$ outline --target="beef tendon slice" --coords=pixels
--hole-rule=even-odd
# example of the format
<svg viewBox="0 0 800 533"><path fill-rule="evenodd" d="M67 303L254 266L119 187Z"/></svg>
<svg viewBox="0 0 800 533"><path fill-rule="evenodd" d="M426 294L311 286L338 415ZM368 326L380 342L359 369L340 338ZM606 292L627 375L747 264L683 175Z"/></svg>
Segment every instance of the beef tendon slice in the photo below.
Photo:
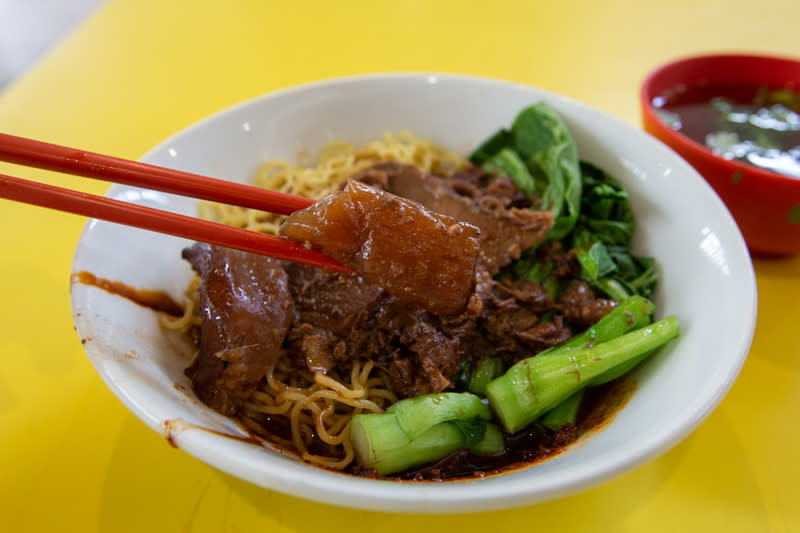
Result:
<svg viewBox="0 0 800 533"><path fill-rule="evenodd" d="M329 195L309 208L293 213L281 227L281 235L321 250L349 267L367 281L379 285L398 300L418 305L437 315L451 315L463 312L474 287L475 269L480 248L480 230L475 226L429 210L418 203L350 179L343 189Z"/></svg>
<svg viewBox="0 0 800 533"><path fill-rule="evenodd" d="M186 374L192 379L194 389L200 400L223 414L236 414L244 401L258 385L277 358L293 316L293 303L289 289L288 277L280 261L267 257L205 244L198 244L184 250L183 256L201 276L200 297L201 318L199 352Z"/></svg>

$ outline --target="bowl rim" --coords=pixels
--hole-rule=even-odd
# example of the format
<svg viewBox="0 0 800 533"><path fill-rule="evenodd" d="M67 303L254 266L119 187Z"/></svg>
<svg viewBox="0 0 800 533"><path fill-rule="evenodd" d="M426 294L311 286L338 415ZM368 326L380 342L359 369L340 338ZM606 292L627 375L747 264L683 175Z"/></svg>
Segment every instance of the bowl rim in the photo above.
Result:
<svg viewBox="0 0 800 533"><path fill-rule="evenodd" d="M669 126L656 114L653 99L658 96L653 87L660 78L675 70L702 63L725 61L732 61L752 63L772 63L790 66L800 71L800 60L785 56L740 52L721 52L697 55L688 55L674 59L660 65L647 74L640 85L639 96L641 110L648 124L665 137L667 142L678 151L687 153L689 157L706 161L722 168L730 175L736 172L746 172L751 176L770 184L779 184L785 186L800 184L800 179L736 160L730 160L716 154L710 149ZM680 82L671 87L681 86Z"/></svg>
<svg viewBox="0 0 800 533"><path fill-rule="evenodd" d="M346 477L350 501L343 503L338 482L345 475L316 469L315 482L310 482L295 474L286 480L287 486L271 489L295 496L330 504L370 510L402 512L446 513L496 510L553 499L589 488L636 467L668 450L696 429L719 404L735 381L747 357L756 325L757 290L753 268L740 233L733 220L725 219L738 236L733 251L748 262L741 267L748 286L742 300L750 317L748 326L737 332L735 363L716 376L712 391L706 391L704 405L694 404L685 408L681 421L662 426L647 437L636 453L630 453L611 461L588 465L586 469L551 484L546 494L526 487L526 480L504 476L501 484L493 484L490 497L475 498L472 480L455 483L421 485ZM492 78L457 74L422 72L402 72L357 75L314 81L265 93L217 111L162 140L140 159L146 161L159 152L166 151L173 142L214 120L263 100L291 93L362 82L376 83L391 81L422 82L432 76L453 82L476 82L487 85L526 90L580 109L617 127L639 132L654 151L669 159L673 165L697 177L698 186L714 193L692 167L666 146L628 123L608 113L568 97L529 85ZM259 486L269 488L258 476L260 470L250 470L246 461L233 457L225 466L214 460L217 447L216 438L201 428L187 428L169 435L171 443L213 467ZM164 434L167 429L160 420L149 417L125 391L120 389L107 369L94 365L99 374L126 407L159 433ZM709 207L725 216L731 216L717 197ZM382 490L376 495L375 487L391 484L390 495ZM73 314L77 306L73 299Z"/></svg>

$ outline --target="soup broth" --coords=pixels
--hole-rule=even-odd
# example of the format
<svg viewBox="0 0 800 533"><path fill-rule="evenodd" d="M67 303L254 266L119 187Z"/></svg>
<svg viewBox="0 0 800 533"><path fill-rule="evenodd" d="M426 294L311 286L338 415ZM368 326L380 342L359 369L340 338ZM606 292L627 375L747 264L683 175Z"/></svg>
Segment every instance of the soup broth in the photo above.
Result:
<svg viewBox="0 0 800 533"><path fill-rule="evenodd" d="M737 160L800 179L800 93L788 88L772 90L762 87L710 84L681 89L654 99L653 104L660 118L672 128L681 132L694 141L728 159Z"/></svg>

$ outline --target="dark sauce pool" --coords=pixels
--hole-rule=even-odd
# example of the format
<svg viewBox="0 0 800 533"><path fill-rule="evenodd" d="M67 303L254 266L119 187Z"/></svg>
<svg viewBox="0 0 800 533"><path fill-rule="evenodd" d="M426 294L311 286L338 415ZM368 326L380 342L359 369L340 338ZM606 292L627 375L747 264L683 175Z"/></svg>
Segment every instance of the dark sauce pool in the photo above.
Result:
<svg viewBox="0 0 800 533"><path fill-rule="evenodd" d="M735 159L752 165L800 179L800 92L792 86L773 90L757 86L721 84L707 84L687 87L680 87L653 99L653 105L659 117L672 128L681 132L694 141L728 159Z"/></svg>

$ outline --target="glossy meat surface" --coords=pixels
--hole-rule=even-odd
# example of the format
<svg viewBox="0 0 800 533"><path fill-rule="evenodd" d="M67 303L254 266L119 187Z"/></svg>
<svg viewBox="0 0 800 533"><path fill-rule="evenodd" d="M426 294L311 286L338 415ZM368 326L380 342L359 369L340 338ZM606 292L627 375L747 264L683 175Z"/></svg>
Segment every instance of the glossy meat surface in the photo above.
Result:
<svg viewBox="0 0 800 533"><path fill-rule="evenodd" d="M192 380L195 392L202 401L223 414L235 414L243 402L258 385L269 368L275 361L292 320L293 304L289 294L288 277L280 261L267 257L199 243L184 250L183 255L201 276L200 297L200 310L202 318L198 356L185 372Z"/></svg>
<svg viewBox="0 0 800 533"><path fill-rule="evenodd" d="M429 210L418 203L350 179L343 188L304 210L293 213L281 227L281 234L293 240L307 243L345 264L366 280L382 287L400 301L419 305L438 315L451 315L463 312L473 291L475 269L480 246L480 231L475 226Z"/></svg>

